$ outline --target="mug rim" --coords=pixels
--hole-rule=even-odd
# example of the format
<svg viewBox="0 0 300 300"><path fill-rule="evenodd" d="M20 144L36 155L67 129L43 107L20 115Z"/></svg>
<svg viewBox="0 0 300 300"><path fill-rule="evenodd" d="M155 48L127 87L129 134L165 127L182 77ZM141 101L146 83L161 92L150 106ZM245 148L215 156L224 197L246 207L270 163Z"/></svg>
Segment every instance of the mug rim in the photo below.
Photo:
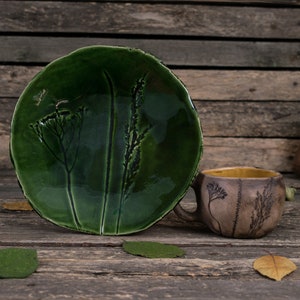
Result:
<svg viewBox="0 0 300 300"><path fill-rule="evenodd" d="M209 177L218 178L235 179L239 179L239 178L244 180L247 179L257 180L258 179L265 179L269 178L282 177L282 174L276 171L268 169L255 167L245 166L233 166L231 167L226 167L207 169L200 171L201 174L206 176ZM250 175L248 177L245 172ZM256 176L252 175L256 173Z"/></svg>

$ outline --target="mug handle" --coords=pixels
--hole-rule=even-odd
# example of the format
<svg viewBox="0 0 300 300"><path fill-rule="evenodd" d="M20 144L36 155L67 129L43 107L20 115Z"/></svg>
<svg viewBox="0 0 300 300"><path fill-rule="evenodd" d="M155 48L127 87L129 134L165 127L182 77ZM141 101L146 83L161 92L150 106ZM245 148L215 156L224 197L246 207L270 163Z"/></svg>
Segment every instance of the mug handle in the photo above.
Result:
<svg viewBox="0 0 300 300"><path fill-rule="evenodd" d="M193 222L195 221L203 223L201 220L200 215L200 210L201 194L200 189L201 185L201 181L200 174L198 174L195 178L191 186L193 188L196 198L197 206L195 211L191 212L186 210L182 207L180 203L177 204L174 209L173 209L176 215L181 219L185 221L189 221Z"/></svg>

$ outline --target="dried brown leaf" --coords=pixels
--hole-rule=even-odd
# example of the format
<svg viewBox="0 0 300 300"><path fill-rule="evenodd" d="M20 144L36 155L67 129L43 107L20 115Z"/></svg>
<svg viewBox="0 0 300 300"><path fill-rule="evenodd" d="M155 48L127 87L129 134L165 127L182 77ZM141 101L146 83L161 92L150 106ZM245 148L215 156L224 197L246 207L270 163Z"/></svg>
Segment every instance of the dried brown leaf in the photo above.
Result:
<svg viewBox="0 0 300 300"><path fill-rule="evenodd" d="M3 209L15 211L32 211L33 209L30 204L25 200L26 201L22 200L23 201L11 202L4 202L2 205Z"/></svg>
<svg viewBox="0 0 300 300"><path fill-rule="evenodd" d="M254 261L253 268L261 274L269 278L279 281L284 277L297 269L297 267L292 261L287 258L282 256L278 256L270 254L270 255L263 256L259 258Z"/></svg>

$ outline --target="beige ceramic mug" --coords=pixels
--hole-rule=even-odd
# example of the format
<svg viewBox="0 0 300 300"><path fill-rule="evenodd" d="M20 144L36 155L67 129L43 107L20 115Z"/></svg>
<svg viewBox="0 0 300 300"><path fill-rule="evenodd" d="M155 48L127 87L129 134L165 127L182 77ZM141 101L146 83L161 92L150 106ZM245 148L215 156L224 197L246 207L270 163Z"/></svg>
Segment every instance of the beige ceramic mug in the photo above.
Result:
<svg viewBox="0 0 300 300"><path fill-rule="evenodd" d="M282 216L285 199L285 187L282 175L274 171L250 167L232 167L230 168L225 168L205 170L199 173L193 184L193 188L195 192L197 201L197 208L195 212L189 212L185 210L178 204L174 210L177 215L186 220L200 221L207 225L214 232L225 237L244 238L258 238L264 236L275 228L279 222Z"/></svg>

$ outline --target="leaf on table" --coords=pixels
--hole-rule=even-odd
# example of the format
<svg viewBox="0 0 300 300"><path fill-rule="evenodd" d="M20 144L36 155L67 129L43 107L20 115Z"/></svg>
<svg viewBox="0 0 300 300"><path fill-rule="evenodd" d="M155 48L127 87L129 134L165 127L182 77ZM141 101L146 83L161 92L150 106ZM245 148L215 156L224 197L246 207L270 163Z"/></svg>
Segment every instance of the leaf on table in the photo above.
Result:
<svg viewBox="0 0 300 300"><path fill-rule="evenodd" d="M141 256L149 258L171 258L180 257L184 255L185 253L182 249L174 245L164 244L156 242L144 241L140 242L136 241L125 241L123 244L123 249L128 253L134 255Z"/></svg>
<svg viewBox="0 0 300 300"><path fill-rule="evenodd" d="M254 261L253 268L261 274L269 278L279 281L284 277L297 269L297 267L292 261L285 257L273 255L271 254L269 255L263 256L259 258Z"/></svg>
<svg viewBox="0 0 300 300"><path fill-rule="evenodd" d="M295 199L295 197L296 189L292 187L286 187L286 200L289 201L294 201Z"/></svg>
<svg viewBox="0 0 300 300"><path fill-rule="evenodd" d="M23 278L27 277L33 273L37 269L38 265L37 251L33 249L13 248L0 249L0 279L7 278Z"/></svg>
<svg viewBox="0 0 300 300"><path fill-rule="evenodd" d="M23 201L9 202L5 202L1 205L3 209L7 210L16 211L32 211L33 209L27 200L21 200Z"/></svg>

